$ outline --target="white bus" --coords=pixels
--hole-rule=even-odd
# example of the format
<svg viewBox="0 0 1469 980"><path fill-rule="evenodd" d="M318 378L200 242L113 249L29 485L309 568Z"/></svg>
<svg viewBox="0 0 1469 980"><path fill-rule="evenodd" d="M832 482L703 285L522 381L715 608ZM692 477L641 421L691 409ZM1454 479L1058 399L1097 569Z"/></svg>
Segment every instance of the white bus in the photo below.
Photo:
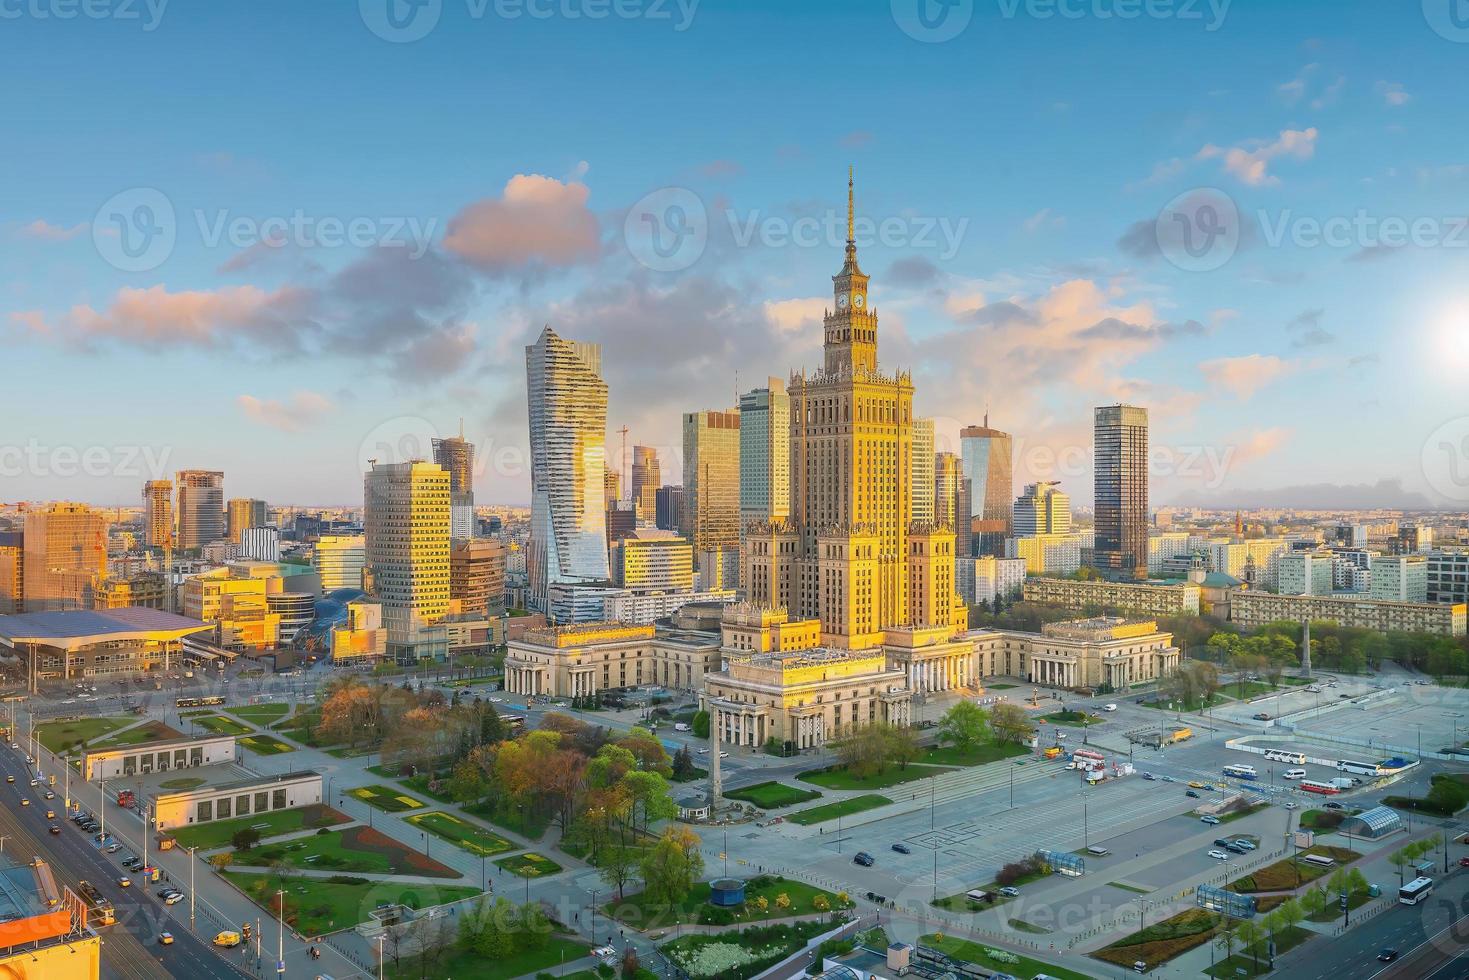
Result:
<svg viewBox="0 0 1469 980"><path fill-rule="evenodd" d="M1301 860L1306 863L1325 868L1333 867L1336 861L1328 856L1316 854L1306 854L1301 857Z"/></svg>
<svg viewBox="0 0 1469 980"><path fill-rule="evenodd" d="M1222 772L1225 777L1249 780L1255 780L1257 777L1257 772L1253 766L1245 765L1227 765L1223 767Z"/></svg>
<svg viewBox="0 0 1469 980"><path fill-rule="evenodd" d="M1349 760L1338 760L1335 767L1340 771L1375 776L1380 775L1380 766L1376 763L1366 763Z"/></svg>
<svg viewBox="0 0 1469 980"><path fill-rule="evenodd" d="M1415 905L1427 898L1433 889L1434 879L1427 877L1419 877L1400 888L1399 893L1399 903L1407 905Z"/></svg>
<svg viewBox="0 0 1469 980"><path fill-rule="evenodd" d="M1306 756L1302 753L1283 750L1268 750L1263 754L1267 760L1275 762L1282 762L1297 765L1303 765L1306 761Z"/></svg>

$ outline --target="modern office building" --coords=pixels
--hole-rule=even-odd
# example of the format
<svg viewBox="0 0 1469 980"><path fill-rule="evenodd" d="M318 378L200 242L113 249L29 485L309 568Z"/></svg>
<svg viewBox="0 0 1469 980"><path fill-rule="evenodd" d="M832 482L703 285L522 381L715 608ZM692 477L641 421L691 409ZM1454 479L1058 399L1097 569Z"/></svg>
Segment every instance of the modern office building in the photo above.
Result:
<svg viewBox="0 0 1469 980"><path fill-rule="evenodd" d="M488 618L504 611L506 551L504 543L491 539L478 538L466 540L454 540L450 555L450 594L452 611L456 616L475 615Z"/></svg>
<svg viewBox="0 0 1469 980"><path fill-rule="evenodd" d="M1333 568L1335 559L1331 551L1293 551L1282 554L1277 562L1277 592L1288 595L1330 595L1333 590Z"/></svg>
<svg viewBox="0 0 1469 980"><path fill-rule="evenodd" d="M1095 531L1094 566L1109 577L1145 578L1148 561L1149 496L1149 422L1146 408L1120 405L1096 407L1094 415L1094 525Z"/></svg>
<svg viewBox="0 0 1469 980"><path fill-rule="evenodd" d="M1437 603L1469 603L1469 551L1457 551L1437 550L1428 554L1427 583L1427 601ZM0 557L0 571L3 571L3 557ZM4 587L3 580L0 580L0 593ZM4 541L0 541L1 549Z"/></svg>
<svg viewBox="0 0 1469 980"><path fill-rule="evenodd" d="M316 594L309 592L281 591L266 594L266 607L269 615L275 618L277 626L278 646L290 646L300 633L311 625L315 617Z"/></svg>
<svg viewBox="0 0 1469 980"><path fill-rule="evenodd" d="M682 486L665 485L658 488L655 494L655 524L657 528L665 530L681 531L684 509L684 495Z"/></svg>
<svg viewBox="0 0 1469 980"><path fill-rule="evenodd" d="M1373 562L1369 598L1398 602L1421 603L1428 602L1428 576L1429 564L1427 555L1413 553L1407 554L1381 556Z"/></svg>
<svg viewBox="0 0 1469 980"><path fill-rule="evenodd" d="M531 604L540 611L548 611L550 585L605 584L610 576L605 519L605 501L607 385L600 375L600 346L564 340L546 326L536 342L526 348L532 514L527 560Z"/></svg>
<svg viewBox="0 0 1469 980"><path fill-rule="evenodd" d="M448 472L450 484L451 528L452 538L467 539L474 535L474 498L473 487L475 446L464 438L461 421L460 434L455 437L432 439L433 460Z"/></svg>
<svg viewBox="0 0 1469 980"><path fill-rule="evenodd" d="M390 657L404 664L427 658L442 661L447 655L446 636L436 625L449 613L451 588L451 528L449 474L441 465L420 461L386 464L373 462L364 479L364 531L367 565L375 597L382 605Z"/></svg>
<svg viewBox="0 0 1469 980"><path fill-rule="evenodd" d="M107 523L103 514L83 504L61 502L49 504L26 513L23 535L22 578L23 609L30 613L91 608L92 592L107 572Z"/></svg>
<svg viewBox="0 0 1469 980"><path fill-rule="evenodd" d="M717 548L739 549L740 541L741 477L741 435L740 414L738 408L725 411L711 410L683 414L683 478L685 515L683 525L697 555Z"/></svg>
<svg viewBox="0 0 1469 980"><path fill-rule="evenodd" d="M1399 526L1396 537L1393 543L1393 550L1399 554L1411 554L1426 553L1432 550L1434 542L1434 530L1431 526L1412 524L1404 524Z"/></svg>
<svg viewBox="0 0 1469 980"><path fill-rule="evenodd" d="M661 469L657 450L653 447L634 445L631 469L631 495L639 524L656 525L658 491L661 485Z"/></svg>
<svg viewBox="0 0 1469 980"><path fill-rule="evenodd" d="M990 427L987 413L982 425L965 427L960 432L962 472L969 485L970 513L969 531L972 555L1002 555L1005 539L1019 532L1012 529L1013 472L1013 445L1011 434Z"/></svg>
<svg viewBox="0 0 1469 980"><path fill-rule="evenodd" d="M153 799L155 828L160 831L246 816L258 816L277 811L322 804L323 800L323 781L319 772L304 771L253 778L182 791L157 794Z"/></svg>
<svg viewBox="0 0 1469 980"><path fill-rule="evenodd" d="M959 581L958 593L970 605L993 604L997 598L1007 602L1020 597L1027 574L1027 562L1022 558L998 558L991 555L957 559L956 574Z"/></svg>
<svg viewBox="0 0 1469 980"><path fill-rule="evenodd" d="M134 607L167 610L169 605L169 590L166 575L158 572L141 572L126 578L108 578L99 583L94 591L93 609L108 610Z"/></svg>
<svg viewBox="0 0 1469 980"><path fill-rule="evenodd" d="M314 546L313 565L320 577L323 592L328 594L341 589L365 589L363 573L366 563L366 546L364 535L323 535L317 539Z"/></svg>
<svg viewBox="0 0 1469 980"><path fill-rule="evenodd" d="M24 535L22 531L0 531L0 615L8 615L23 612L24 580Z"/></svg>
<svg viewBox="0 0 1469 980"><path fill-rule="evenodd" d="M268 510L266 502L262 500L245 498L233 498L226 503L226 539L233 544L239 544L246 529L265 526L268 522Z"/></svg>
<svg viewBox="0 0 1469 980"><path fill-rule="evenodd" d="M637 514L634 502L627 500L609 498L606 514L606 532L609 545L634 532L638 526Z"/></svg>
<svg viewBox="0 0 1469 980"><path fill-rule="evenodd" d="M1465 635L1465 604L1417 603L1380 600L1358 597L1320 596L1290 596L1247 590L1235 590L1230 597L1230 618L1238 627L1253 628L1279 621L1302 622L1324 620L1343 626L1374 630L1458 636Z"/></svg>
<svg viewBox="0 0 1469 980"><path fill-rule="evenodd" d="M172 500L173 482L165 479L146 481L143 490L143 543L147 548L164 549L171 548L174 543L174 524Z"/></svg>
<svg viewBox="0 0 1469 980"><path fill-rule="evenodd" d="M1193 583L1160 585L1101 581L1086 581L1047 577L1030 577L1024 584L1023 594L1026 601L1045 603L1079 611L1097 610L1147 616L1170 616L1200 613L1201 588Z"/></svg>
<svg viewBox="0 0 1469 980"><path fill-rule="evenodd" d="M215 734L192 738L180 738L149 742L145 744L118 746L102 749L89 748L82 751L81 774L88 782L126 778L141 774L232 763L237 759L236 736Z"/></svg>
<svg viewBox="0 0 1469 980"><path fill-rule="evenodd" d="M608 467L604 473L604 499L609 509L622 499L621 488L621 478L620 473Z"/></svg>
<svg viewBox="0 0 1469 980"><path fill-rule="evenodd" d="M246 527L239 535L239 557L244 560L278 562L281 556L280 532L277 528L268 526Z"/></svg>
<svg viewBox="0 0 1469 980"><path fill-rule="evenodd" d="M739 518L741 528L752 522L782 520L789 516L790 488L790 401L781 378L769 377L765 387L741 394L739 408Z"/></svg>
<svg viewBox="0 0 1469 980"><path fill-rule="evenodd" d="M672 532L655 529L640 529L612 544L613 582L620 588L648 591L692 591L694 584L694 573L692 547L686 539Z"/></svg>
<svg viewBox="0 0 1469 980"><path fill-rule="evenodd" d="M834 310L823 318L823 365L815 371L793 373L786 387L791 399L792 512L788 520L747 527L742 578L748 599L758 606L789 610L792 620L818 620L823 645L844 649L864 649L905 640L914 631L952 632L967 625L967 609L954 594L955 531L941 522L916 524L912 516L913 386L909 373L884 374L877 363L878 315L868 302L869 277L859 267L854 234L853 188L849 177L849 232L843 265L833 279Z"/></svg>
<svg viewBox="0 0 1469 980"><path fill-rule="evenodd" d="M935 424L933 418L919 418L914 421L910 466L912 477L912 518L913 522L928 523L935 522L935 488L936 484L935 461Z"/></svg>
<svg viewBox="0 0 1469 980"><path fill-rule="evenodd" d="M365 599L348 602L346 621L331 630L330 649L333 662L339 664L380 661L387 655L387 633L382 623L382 604Z"/></svg>
<svg viewBox="0 0 1469 980"><path fill-rule="evenodd" d="M224 473L216 471L188 470L176 473L176 547L183 551L202 549L206 545L227 538L224 505Z"/></svg>
<svg viewBox="0 0 1469 980"><path fill-rule="evenodd" d="M1068 495L1059 490L1059 483L1053 481L1028 485L1022 495L1015 500L1013 508L1013 536L1018 537L1041 535L1065 535L1071 532L1071 513Z"/></svg>

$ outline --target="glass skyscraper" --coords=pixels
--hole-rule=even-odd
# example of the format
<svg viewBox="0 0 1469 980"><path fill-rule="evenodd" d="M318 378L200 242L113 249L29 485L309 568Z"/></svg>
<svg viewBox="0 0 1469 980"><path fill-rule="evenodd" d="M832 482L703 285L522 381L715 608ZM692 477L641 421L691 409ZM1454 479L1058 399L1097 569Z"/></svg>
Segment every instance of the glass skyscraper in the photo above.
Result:
<svg viewBox="0 0 1469 980"><path fill-rule="evenodd" d="M1013 474L1012 435L989 427L987 414L982 425L965 427L961 431L962 476L969 481L971 554L1004 556L1004 540L1012 534Z"/></svg>
<svg viewBox="0 0 1469 980"><path fill-rule="evenodd" d="M1149 449L1148 414L1145 408L1118 404L1095 408L1094 435L1094 498L1095 530L1094 567L1111 577L1147 578L1149 509L1148 502L1148 453Z"/></svg>

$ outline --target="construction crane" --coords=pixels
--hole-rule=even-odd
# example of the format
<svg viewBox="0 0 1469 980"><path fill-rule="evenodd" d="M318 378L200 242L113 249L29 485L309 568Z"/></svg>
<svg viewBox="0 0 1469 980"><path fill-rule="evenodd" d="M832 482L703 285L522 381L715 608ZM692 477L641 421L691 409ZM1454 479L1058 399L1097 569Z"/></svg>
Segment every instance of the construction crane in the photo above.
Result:
<svg viewBox="0 0 1469 980"><path fill-rule="evenodd" d="M621 459L619 465L619 477L620 483L619 498L629 495L631 482L630 469L624 474L624 467L628 466L627 438L630 428L624 424L619 431L621 435Z"/></svg>

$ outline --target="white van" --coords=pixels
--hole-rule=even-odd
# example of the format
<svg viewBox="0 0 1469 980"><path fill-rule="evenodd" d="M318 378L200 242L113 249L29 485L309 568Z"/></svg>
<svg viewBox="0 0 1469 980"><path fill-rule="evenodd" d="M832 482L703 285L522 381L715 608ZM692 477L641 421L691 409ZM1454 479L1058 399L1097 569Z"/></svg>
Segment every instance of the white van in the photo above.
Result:
<svg viewBox="0 0 1469 980"><path fill-rule="evenodd" d="M687 732L691 731L691 724L684 722L676 722L674 725L674 730L680 732Z"/></svg>
<svg viewBox="0 0 1469 980"><path fill-rule="evenodd" d="M1283 779L1292 780L1301 779L1305 777L1307 773L1305 769L1301 768L1287 769L1283 774Z"/></svg>
<svg viewBox="0 0 1469 980"><path fill-rule="evenodd" d="M1117 705L1114 703L1109 703L1103 706L1103 710L1107 712L1113 712L1117 710Z"/></svg>

